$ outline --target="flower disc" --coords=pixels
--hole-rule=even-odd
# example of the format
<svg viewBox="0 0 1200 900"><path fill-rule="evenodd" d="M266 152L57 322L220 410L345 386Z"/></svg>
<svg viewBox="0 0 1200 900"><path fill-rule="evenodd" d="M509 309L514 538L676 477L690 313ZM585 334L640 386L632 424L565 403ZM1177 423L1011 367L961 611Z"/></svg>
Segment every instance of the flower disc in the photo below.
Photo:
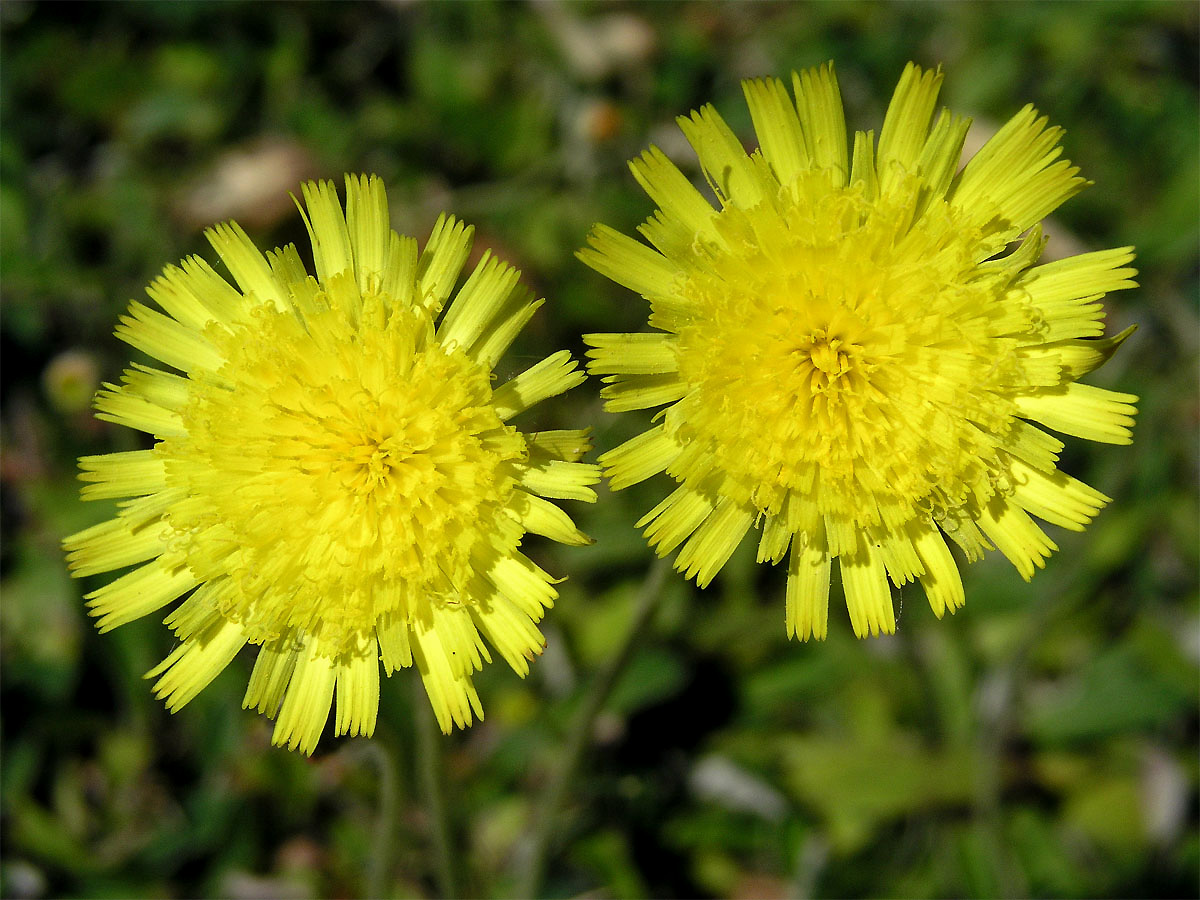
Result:
<svg viewBox="0 0 1200 900"><path fill-rule="evenodd" d="M319 634L323 644L342 653L383 614L406 616L429 596L452 600L469 587L472 552L514 551L522 533L505 511L527 452L523 435L501 421L491 403L490 374L463 353L437 344L428 314L376 295L364 296L357 322L318 293L306 317L262 307L248 323L209 330L208 336L227 361L220 370L195 377L190 403L181 411L186 437L165 439L156 450L167 463L167 485L205 499L173 509L166 518L176 534L187 535L189 565L201 580L228 578L221 611L243 624L251 641L272 641L295 627Z"/></svg>

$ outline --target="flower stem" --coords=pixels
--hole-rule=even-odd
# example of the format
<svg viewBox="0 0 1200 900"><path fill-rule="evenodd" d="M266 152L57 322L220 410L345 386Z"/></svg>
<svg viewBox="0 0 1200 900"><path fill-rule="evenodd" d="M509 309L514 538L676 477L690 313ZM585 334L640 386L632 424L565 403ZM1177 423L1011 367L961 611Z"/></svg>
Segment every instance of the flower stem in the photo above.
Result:
<svg viewBox="0 0 1200 900"><path fill-rule="evenodd" d="M397 742L393 739L363 742L360 750L361 756L375 765L378 770L378 816L367 869L367 896L379 898L387 895L398 809L397 796L399 789L397 772L402 769Z"/></svg>
<svg viewBox="0 0 1200 900"><path fill-rule="evenodd" d="M661 598L664 576L669 567L665 560L659 559L652 566L639 592L632 621L618 649L593 680L566 738L560 764L548 782L538 803L539 818L535 826L531 844L518 878L519 886L516 897L537 898L547 869L554 838L561 836L560 821L562 808L580 768L585 751L590 744L596 719L633 654L639 640L657 609Z"/></svg>
<svg viewBox="0 0 1200 900"><path fill-rule="evenodd" d="M451 828L444 795L441 744L443 739L421 681L414 678L416 715L418 719L417 736L417 762L426 811L430 821L437 884L440 895L447 900L452 900L461 896L457 882L454 861L451 857Z"/></svg>

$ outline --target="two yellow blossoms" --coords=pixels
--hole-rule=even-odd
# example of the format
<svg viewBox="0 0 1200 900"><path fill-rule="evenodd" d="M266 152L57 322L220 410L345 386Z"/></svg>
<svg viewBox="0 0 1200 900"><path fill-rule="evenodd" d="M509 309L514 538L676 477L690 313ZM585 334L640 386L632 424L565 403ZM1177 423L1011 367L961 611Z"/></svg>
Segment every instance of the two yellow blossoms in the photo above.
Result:
<svg viewBox="0 0 1200 900"><path fill-rule="evenodd" d="M1028 579L1056 546L1031 517L1080 530L1108 499L1055 467L1063 443L1046 430L1102 442L1129 443L1135 398L1077 382L1109 357L1129 332L1103 340L1103 294L1134 286L1129 247L1037 265L1044 243L1038 222L1085 185L1057 146L1062 132L1026 106L960 168L969 120L935 109L942 74L907 66L878 133L857 132L849 143L832 65L793 76L794 98L777 79L743 84L760 147L750 155L712 106L679 120L718 202L716 207L655 147L630 166L657 209L633 238L597 225L579 259L650 302L648 332L585 335L609 411L662 408L652 428L599 457L614 491L664 472L676 488L638 523L655 550L703 587L754 527L760 561L787 562L786 632L801 639L825 637L831 570L837 559L852 627L857 636L894 631L890 586L920 581L937 616L963 605L963 587L947 538L971 561L993 545ZM234 284L196 256L168 268L147 289L158 310L134 301L116 335L173 371L135 364L96 397L99 417L152 435L152 448L81 458L84 499L121 498L117 516L64 541L76 577L135 567L87 596L102 632L181 601L164 619L180 643L149 675L171 711L185 705L249 643L259 648L243 705L276 718L274 742L311 754L333 708L336 734L371 735L377 719L380 673L416 664L443 732L484 715L471 677L496 652L521 676L545 644L537 624L556 598L555 580L520 550L529 531L569 545L589 542L555 500L595 500L602 467L580 461L590 448L586 430L523 432L511 423L534 404L582 384L585 376L562 350L497 387L491 370L539 305L514 269L486 252L456 292L474 232L451 216L440 217L424 247L392 230L384 188L376 177L347 177L344 211L331 182L302 186L315 275L291 245L262 255L235 223L207 232Z"/></svg>

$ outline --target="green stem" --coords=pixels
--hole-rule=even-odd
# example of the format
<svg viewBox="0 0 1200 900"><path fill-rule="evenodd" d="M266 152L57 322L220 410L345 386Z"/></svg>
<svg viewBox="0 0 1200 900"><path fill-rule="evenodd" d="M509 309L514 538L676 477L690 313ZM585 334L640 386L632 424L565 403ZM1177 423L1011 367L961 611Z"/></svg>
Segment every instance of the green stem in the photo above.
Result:
<svg viewBox="0 0 1200 900"><path fill-rule="evenodd" d="M640 590L633 618L620 646L591 684L566 739L561 763L548 782L537 807L539 817L535 826L530 848L519 876L519 889L515 896L529 898L538 897L546 871L554 839L560 835L560 819L562 808L580 768L584 755L594 732L595 721L632 656L638 642L658 608L665 574L669 567L667 561L659 559L653 564Z"/></svg>
<svg viewBox="0 0 1200 900"><path fill-rule="evenodd" d="M396 740L386 741L382 739L362 744L361 754L377 767L379 780L379 810L367 871L367 896L377 898L386 896L388 879L390 875L397 817L398 772L402 767Z"/></svg>
<svg viewBox="0 0 1200 900"><path fill-rule="evenodd" d="M451 856L451 828L443 790L441 756L441 743L443 738L421 681L414 678L416 715L418 719L417 736L417 747L419 775L423 788L425 806L431 825L431 836L439 893L446 900L452 900L460 896L454 861Z"/></svg>

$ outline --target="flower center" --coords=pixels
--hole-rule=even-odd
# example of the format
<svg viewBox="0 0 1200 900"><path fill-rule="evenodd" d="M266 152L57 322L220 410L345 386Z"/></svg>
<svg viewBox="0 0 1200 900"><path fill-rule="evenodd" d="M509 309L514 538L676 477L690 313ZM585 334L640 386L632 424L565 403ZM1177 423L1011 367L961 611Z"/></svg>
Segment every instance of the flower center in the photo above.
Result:
<svg viewBox="0 0 1200 900"><path fill-rule="evenodd" d="M838 350L842 342L836 338L827 341L822 337L813 337L808 339L808 347L810 359L813 365L829 376L835 378L846 372L849 367L848 359L845 353Z"/></svg>
<svg viewBox="0 0 1200 900"><path fill-rule="evenodd" d="M492 407L489 374L460 351L448 351L433 339L433 324L421 309L394 309L388 297L368 295L356 316L318 297L302 315L259 309L252 322L227 331L211 326L208 335L228 360L218 372L200 375L184 417L188 435L161 444L170 465L169 478L204 503L181 504L169 517L179 539L190 548L188 563L202 579L231 581L224 614L247 624L253 639L271 640L295 626L319 631L323 644L348 641L386 612L408 616L436 597L455 599L471 577L472 538L481 521L495 521L495 531L507 536L505 505L514 485L511 462L525 458L524 438L500 421ZM515 547L518 534L504 538Z"/></svg>
<svg viewBox="0 0 1200 900"><path fill-rule="evenodd" d="M850 386L849 373L860 362L858 358L862 351L861 347L839 337L829 335L825 329L818 328L798 339L796 353L800 356L801 365L812 367L810 389L813 394L826 393L831 390Z"/></svg>
<svg viewBox="0 0 1200 900"><path fill-rule="evenodd" d="M1002 382L1011 363L1013 342L1000 338L988 312L994 288L986 278L968 278L980 255L974 236L962 231L948 208L927 209L914 228L918 186L869 203L858 190L801 181L782 190L775 213L727 207L718 218L722 236L741 253L708 252L701 246L686 289L697 314L678 334L679 367L690 392L667 415L667 424L691 442L707 448L726 477L719 491L775 515L790 498L857 527L959 507L970 493L991 493L995 448L984 439L979 424L1004 431L1012 411L986 384ZM706 473L684 459L670 472L702 489Z"/></svg>

